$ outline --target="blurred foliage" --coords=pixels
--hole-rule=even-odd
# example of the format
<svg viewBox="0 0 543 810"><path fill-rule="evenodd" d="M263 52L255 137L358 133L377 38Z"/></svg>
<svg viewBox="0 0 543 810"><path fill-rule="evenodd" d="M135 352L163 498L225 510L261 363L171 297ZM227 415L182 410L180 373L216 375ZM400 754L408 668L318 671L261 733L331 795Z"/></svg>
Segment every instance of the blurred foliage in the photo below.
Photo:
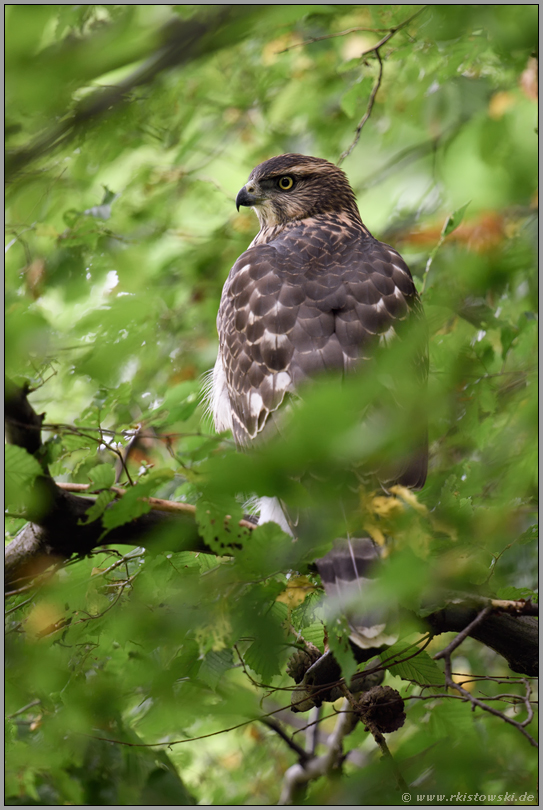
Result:
<svg viewBox="0 0 543 810"><path fill-rule="evenodd" d="M224 7L189 5L9 5L6 20L6 141L13 172L7 193L6 284L6 368L13 379L31 381L33 407L46 413L48 458L54 477L104 490L89 520L106 508L119 452L142 425L145 431L129 460L128 472L142 493L196 504L200 529L223 559L204 554L103 550L71 563L37 589L13 595L8 603L6 660L7 804L275 804L283 773L296 757L270 729L250 721L289 702L292 683L284 674L286 661L301 635L323 647L319 583L307 566L329 548L337 527L334 508L352 462L389 456L404 434L416 433L417 410L430 414L431 468L426 487L416 498L400 493L385 506L377 499L352 504L365 529L394 537L396 549L381 582L381 595L416 610L430 585L535 599L537 416L536 343L536 5L277 5ZM343 167L352 181L366 226L405 255L422 295L430 332L430 377L426 403L409 393L406 423L397 435L360 426L360 412L379 382L355 376L340 389L334 380L316 384L292 419L287 440L240 456L226 437L216 437L199 401L202 374L213 365L216 352L215 318L222 285L233 262L257 232L253 214L235 211L234 198L254 165L275 154L298 151L336 161L351 143L378 75L373 45L420 8L421 13L382 46L383 78L370 119ZM536 761L526 739L510 726L457 700L408 701L406 725L388 739L403 776L422 793L535 793ZM366 766L345 763L343 780L309 786L305 804L398 804L398 795L369 735L359 726L345 743L361 752ZM218 531L212 517L241 516L239 493L277 494L304 510L313 502L314 525L296 544L268 523L232 547L228 526ZM154 64L172 29L191 22L209 28L181 68L170 64L142 85L131 81L135 71ZM10 448L7 540L24 525L25 494L39 470L22 450ZM455 671L499 678L512 676L503 659L469 639L454 658ZM430 643L419 667L392 666L386 680L408 694L421 694L411 681L436 667L429 657L448 642L443 636ZM120 100L76 126L70 123L92 93L123 82L131 86ZM111 510L110 526L132 519L141 504L135 497ZM497 701L494 705L521 720L526 708ZM521 688L485 681L486 696ZM288 571L305 574L287 596ZM403 360L392 352L386 372L395 375ZM310 488L299 479L308 468L316 474Z"/></svg>

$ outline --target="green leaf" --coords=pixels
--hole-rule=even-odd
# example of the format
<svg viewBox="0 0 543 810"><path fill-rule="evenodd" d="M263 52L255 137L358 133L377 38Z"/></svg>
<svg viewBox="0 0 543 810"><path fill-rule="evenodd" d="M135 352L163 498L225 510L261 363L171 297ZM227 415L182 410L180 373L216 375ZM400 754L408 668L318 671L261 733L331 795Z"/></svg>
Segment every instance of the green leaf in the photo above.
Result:
<svg viewBox="0 0 543 810"><path fill-rule="evenodd" d="M100 517L104 512L107 507L116 497L115 493L108 491L104 491L99 493L94 503L86 510L87 520L85 521L80 521L81 526L92 522Z"/></svg>
<svg viewBox="0 0 543 810"><path fill-rule="evenodd" d="M22 581L7 608L5 705L16 732L6 750L6 803L28 806L173 806L191 803L176 775L184 773L200 806L276 805L293 752L260 723L217 734L269 709L288 706L286 660L297 635L324 644L322 594L314 593L297 608L281 604L287 581L318 579L313 566L348 529L382 531L390 551L375 577L375 604L406 606L398 622L404 648L413 612L442 606L450 590L470 590L470 580L488 578L493 555L506 548L490 581L503 597L529 596L535 588L535 498L537 491L537 142L535 106L537 7L519 4L267 6L129 5L7 5L6 10L6 254L6 365L20 385L27 378L34 410L48 414L41 440L57 446L37 456L60 481L94 482L100 494L85 504L83 518L120 524L148 509L141 499L153 495L200 504L199 523L172 515L158 549L122 560L127 546L99 547L59 571L37 592ZM366 109L379 66L372 55L358 56L388 34L382 87L359 141L343 165L369 229L400 252L421 286L430 335L430 372L424 396L416 384L414 403L402 392L399 371L413 366L397 358L390 341L376 364L391 382L405 422L396 431L379 396L370 361L356 374L313 381L303 392L282 435L238 453L231 438L216 435L199 402L202 378L217 356L216 312L226 277L259 229L254 212L235 209L234 199L257 163L273 155L302 151L337 162ZM423 795L535 794L537 759L518 729L457 699L435 699L407 701L406 726L388 739L406 782ZM431 470L417 500L392 511L383 491L378 513L361 501L357 478L368 455L373 469L397 466L424 405L429 415ZM397 805L396 781L385 761L371 755L361 770L348 762L336 778L316 780L299 801L323 805ZM269 524L252 533L238 530L239 504L255 495L279 496L300 519L296 542ZM127 462L135 488L110 502L112 452L101 449L101 433L123 443L141 427ZM50 507L36 467L7 478L7 487L29 515L45 514ZM505 662L471 637L459 649L464 671L502 680ZM330 642L348 675L354 668L346 627L329 621ZM281 689L270 695L250 682L229 651L234 639L253 679ZM524 688L488 681L472 685L481 699ZM200 530L218 554L171 551L193 547ZM370 743L360 723L345 743L364 752ZM489 703L521 721L527 716L521 703ZM380 419L364 427L360 413L377 402ZM418 681L437 681L435 673L398 668ZM25 521L10 517L6 537L11 543ZM36 631L73 620L36 643ZM403 691L417 694L416 680L403 680ZM471 197L470 221L460 207Z"/></svg>
<svg viewBox="0 0 543 810"><path fill-rule="evenodd" d="M539 531L538 524L534 524L531 526L521 534L517 540L518 544L526 544L536 542L538 541Z"/></svg>
<svg viewBox="0 0 543 810"><path fill-rule="evenodd" d="M243 515L241 507L233 499L223 498L212 501L201 498L196 507L196 520L201 534L207 545L217 553L221 555L233 554L250 534L249 530L243 529L238 525Z"/></svg>
<svg viewBox="0 0 543 810"><path fill-rule="evenodd" d="M221 682L226 671L232 668L234 664L232 650L228 649L224 649L220 651L210 650L206 655L199 669L198 677L214 690Z"/></svg>
<svg viewBox="0 0 543 810"><path fill-rule="evenodd" d="M456 230L461 223L463 219L465 212L471 201L469 201L449 215L442 229L442 237L444 238L451 234L455 230Z"/></svg>
<svg viewBox="0 0 543 810"><path fill-rule="evenodd" d="M99 489L107 489L115 483L115 469L110 465L106 464L102 464L90 469L89 476L93 484L92 489L96 490Z"/></svg>
<svg viewBox="0 0 543 810"><path fill-rule="evenodd" d="M305 641L314 645L322 652L324 652L324 632L325 630L323 622L319 623L314 623L307 626L302 629L301 634Z"/></svg>
<svg viewBox="0 0 543 810"><path fill-rule="evenodd" d="M150 487L143 485L136 485L128 489L126 493L103 514L102 523L106 529L113 529L147 513L151 510L151 505L144 499L149 497L149 491Z"/></svg>
<svg viewBox="0 0 543 810"><path fill-rule="evenodd" d="M256 576L270 576L289 567L287 562L293 550L293 538L284 532L277 524L270 522L258 527L250 533L246 531L243 553L239 555L239 566L249 577Z"/></svg>
<svg viewBox="0 0 543 810"><path fill-rule="evenodd" d="M74 433L68 433L62 436L62 445L68 453L83 449L89 449L92 445L92 440L88 437L78 435Z"/></svg>
<svg viewBox="0 0 543 810"><path fill-rule="evenodd" d="M421 684L439 684L444 683L444 676L437 665L424 650L418 651L413 645L408 646L403 642L398 642L380 655L381 662L392 674L406 680Z"/></svg>
<svg viewBox="0 0 543 810"><path fill-rule="evenodd" d="M341 669L342 676L348 684L352 676L359 669L349 642L349 629L346 621L343 617L339 617L331 624L327 625L328 642L329 647L333 654Z"/></svg>
<svg viewBox="0 0 543 810"><path fill-rule="evenodd" d="M164 482L171 481L175 474L172 470L166 468L161 470L154 470L134 486L129 488L120 499L104 512L102 522L106 529L113 529L151 511L151 507L146 498L150 498Z"/></svg>
<svg viewBox="0 0 543 810"><path fill-rule="evenodd" d="M501 355L504 360L507 356L515 340L519 334L518 328L514 325L506 324L500 329L500 334L502 350Z"/></svg>
<svg viewBox="0 0 543 810"><path fill-rule="evenodd" d="M372 82L370 78L365 78L361 81L357 82L342 96L340 104L342 109L349 118L361 118L371 92L372 86Z"/></svg>
<svg viewBox="0 0 543 810"><path fill-rule="evenodd" d="M467 707L458 700L452 699L450 700L442 699L431 709L430 716L430 726L433 733L437 739L449 738L462 741L469 735L474 734L475 730L473 720L473 713L465 708Z"/></svg>
<svg viewBox="0 0 543 810"><path fill-rule="evenodd" d="M360 61L361 61L359 57L354 57L341 64L337 68L337 73L341 74L345 73L360 67Z"/></svg>
<svg viewBox="0 0 543 810"><path fill-rule="evenodd" d="M11 480L18 485L32 483L38 475L44 474L37 460L23 448L15 445L9 444L5 446L5 468L6 478Z"/></svg>
<svg viewBox="0 0 543 810"><path fill-rule="evenodd" d="M322 618L323 609L322 611L323 594L320 587L316 592L308 594L304 602L292 611L291 616L292 625L297 631L306 630L308 627L316 622L322 626L322 621L316 621Z"/></svg>
<svg viewBox="0 0 543 810"><path fill-rule="evenodd" d="M22 448L17 446L9 444L5 446L5 496L6 504L11 504L16 508L20 507L24 508L25 494L29 491L37 476L44 474L37 460Z"/></svg>
<svg viewBox="0 0 543 810"><path fill-rule="evenodd" d="M179 385L168 392L162 407L168 410L170 423L181 422L187 421L194 413L200 401L199 390L198 385L194 382L187 382Z"/></svg>
<svg viewBox="0 0 543 810"><path fill-rule="evenodd" d="M269 684L274 676L281 674L281 669L279 657L279 648L272 645L265 639L257 639L249 646L244 655L245 663L255 672L260 676L265 684Z"/></svg>
<svg viewBox="0 0 543 810"><path fill-rule="evenodd" d="M538 603L538 594L529 588L519 588L511 586L507 586L499 589L496 595L498 599L517 601L522 600L529 600L535 603Z"/></svg>

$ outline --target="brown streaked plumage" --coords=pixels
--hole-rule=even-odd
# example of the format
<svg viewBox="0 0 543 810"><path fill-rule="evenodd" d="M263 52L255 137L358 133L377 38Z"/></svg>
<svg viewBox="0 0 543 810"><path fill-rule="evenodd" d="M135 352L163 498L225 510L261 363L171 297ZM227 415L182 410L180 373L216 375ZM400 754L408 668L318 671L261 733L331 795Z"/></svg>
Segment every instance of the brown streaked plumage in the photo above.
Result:
<svg viewBox="0 0 543 810"><path fill-rule="evenodd" d="M327 160L296 154L274 156L256 167L236 198L236 205L254 207L260 222L260 231L232 268L223 289L218 316L219 351L209 391L210 405L217 430L231 429L238 446L248 445L274 429L286 397L297 392L306 379L327 371L351 372L391 335L399 324L422 320L421 306L408 266L393 248L376 240L362 223L353 192L343 171ZM422 487L426 478L427 448L425 444L386 481L416 488ZM323 561L322 572L329 580L337 566L337 582L358 576L354 554L350 551L352 577L346 571L340 546ZM272 519L288 530L288 522L278 502L271 498L261 499L261 522ZM424 386L428 363L423 347L414 372Z"/></svg>

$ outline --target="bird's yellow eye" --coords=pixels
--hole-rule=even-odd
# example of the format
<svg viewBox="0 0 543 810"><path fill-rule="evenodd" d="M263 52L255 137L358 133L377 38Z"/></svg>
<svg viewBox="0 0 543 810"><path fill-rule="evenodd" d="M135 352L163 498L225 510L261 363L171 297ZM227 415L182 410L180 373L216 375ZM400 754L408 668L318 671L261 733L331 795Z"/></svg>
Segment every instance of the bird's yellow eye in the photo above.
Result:
<svg viewBox="0 0 543 810"><path fill-rule="evenodd" d="M294 184L293 178L289 176L284 176L279 179L278 183L279 187L283 190L288 190L292 188Z"/></svg>

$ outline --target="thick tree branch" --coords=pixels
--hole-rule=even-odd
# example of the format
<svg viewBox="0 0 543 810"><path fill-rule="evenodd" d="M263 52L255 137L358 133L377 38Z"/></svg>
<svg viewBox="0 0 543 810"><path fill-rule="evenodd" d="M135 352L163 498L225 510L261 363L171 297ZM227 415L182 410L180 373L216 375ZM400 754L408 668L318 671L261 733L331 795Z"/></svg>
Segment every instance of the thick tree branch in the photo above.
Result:
<svg viewBox="0 0 543 810"><path fill-rule="evenodd" d="M475 624L468 635L503 656L513 671L531 676L538 676L539 640L538 621L530 616L514 616L496 609L485 620L483 624ZM424 618L436 635L446 632L461 632L476 619L483 605L476 597L454 602Z"/></svg>
<svg viewBox="0 0 543 810"><path fill-rule="evenodd" d="M7 378L5 384L5 423L6 439L8 443L21 447L32 455L37 455L42 446L40 433L45 414L37 415L27 399L31 389L26 382L21 388Z"/></svg>
<svg viewBox="0 0 543 810"><path fill-rule="evenodd" d="M87 512L92 501L66 491L59 487L51 476L45 462L45 454L40 432L44 415L37 415L28 400L29 386L21 387L7 379L5 400L6 432L8 442L24 448L40 462L43 472L34 483L34 493L38 504L29 515L30 521L5 549L5 584L9 590L38 575L51 566L74 555L84 555L103 543L114 544L143 545L148 548L167 542L169 548L209 552L198 531L193 514L180 513L175 515L165 511L152 511L128 523L110 530L104 539L105 528L100 519L87 524Z"/></svg>

